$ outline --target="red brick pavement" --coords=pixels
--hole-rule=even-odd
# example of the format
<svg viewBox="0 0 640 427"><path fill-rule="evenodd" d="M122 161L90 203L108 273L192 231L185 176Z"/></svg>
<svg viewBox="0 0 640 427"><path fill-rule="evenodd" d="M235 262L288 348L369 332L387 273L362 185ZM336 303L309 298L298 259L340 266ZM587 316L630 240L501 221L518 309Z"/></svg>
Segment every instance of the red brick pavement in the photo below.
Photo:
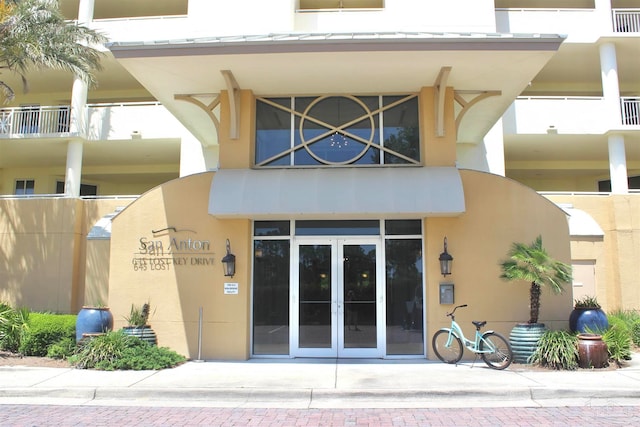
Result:
<svg viewBox="0 0 640 427"><path fill-rule="evenodd" d="M613 426L640 426L640 407L630 406L619 406L520 408L410 409L247 409L241 408L173 407L78 406L21 405L0 405L0 426L149 426L254 426L258 427L285 426L351 426L355 427L374 426L378 427L435 426L578 426L592 425Z"/></svg>

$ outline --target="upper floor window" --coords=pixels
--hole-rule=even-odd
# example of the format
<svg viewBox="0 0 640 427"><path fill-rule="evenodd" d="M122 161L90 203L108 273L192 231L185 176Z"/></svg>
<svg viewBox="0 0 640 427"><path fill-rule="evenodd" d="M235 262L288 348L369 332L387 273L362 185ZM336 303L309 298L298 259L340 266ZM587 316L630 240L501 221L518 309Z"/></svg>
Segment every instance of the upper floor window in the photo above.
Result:
<svg viewBox="0 0 640 427"><path fill-rule="evenodd" d="M24 180L16 180L15 191L14 195L27 195L34 194L35 181L33 180L28 179Z"/></svg>
<svg viewBox="0 0 640 427"><path fill-rule="evenodd" d="M299 11L305 11L309 10L313 11L332 10L355 9L380 9L384 8L384 0L299 0Z"/></svg>
<svg viewBox="0 0 640 427"><path fill-rule="evenodd" d="M397 164L420 165L419 117L417 94L397 96L367 96L333 95L314 97L257 98L256 115L256 138L255 165L261 167L313 166L324 165L384 165Z"/></svg>

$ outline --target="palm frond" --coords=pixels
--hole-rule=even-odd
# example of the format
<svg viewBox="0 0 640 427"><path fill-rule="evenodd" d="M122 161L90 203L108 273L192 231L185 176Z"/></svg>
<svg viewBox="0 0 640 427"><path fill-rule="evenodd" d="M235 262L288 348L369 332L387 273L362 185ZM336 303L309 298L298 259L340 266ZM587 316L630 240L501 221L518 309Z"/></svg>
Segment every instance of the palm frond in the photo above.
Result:
<svg viewBox="0 0 640 427"><path fill-rule="evenodd" d="M51 69L69 71L92 86L97 84L94 73L101 69L100 61L103 55L95 46L107 41L106 37L91 29L65 20L58 8L58 2L54 0L22 0L8 5L7 1L0 3L0 37L0 68L4 68L18 74L25 82L29 72L42 69Z"/></svg>

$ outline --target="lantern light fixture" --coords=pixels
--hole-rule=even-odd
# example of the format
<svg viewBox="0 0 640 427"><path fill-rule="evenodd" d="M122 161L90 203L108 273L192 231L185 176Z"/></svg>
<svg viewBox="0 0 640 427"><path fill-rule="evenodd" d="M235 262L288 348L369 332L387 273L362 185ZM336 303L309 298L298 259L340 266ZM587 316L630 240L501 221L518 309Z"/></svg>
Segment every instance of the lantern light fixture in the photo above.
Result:
<svg viewBox="0 0 640 427"><path fill-rule="evenodd" d="M221 262L223 263L224 267L224 275L232 278L235 274L235 255L231 253L230 246L230 242L228 238L226 241L226 255L222 258Z"/></svg>
<svg viewBox="0 0 640 427"><path fill-rule="evenodd" d="M447 239L448 238L444 237L444 252L440 254L439 258L441 274L445 277L451 274L451 270L453 258L447 251Z"/></svg>

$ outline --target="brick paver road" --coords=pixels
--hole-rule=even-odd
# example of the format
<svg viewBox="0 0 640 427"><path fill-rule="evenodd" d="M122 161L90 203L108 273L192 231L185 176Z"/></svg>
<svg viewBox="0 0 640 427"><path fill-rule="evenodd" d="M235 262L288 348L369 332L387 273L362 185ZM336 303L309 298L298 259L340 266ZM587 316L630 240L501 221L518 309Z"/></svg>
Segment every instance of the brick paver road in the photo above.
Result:
<svg viewBox="0 0 640 427"><path fill-rule="evenodd" d="M617 406L520 408L418 409L261 409L178 407L72 406L30 405L0 405L0 425L5 426L207 426L351 426L357 427L366 426L386 427L395 426L582 426L592 425L613 426L640 426L640 406Z"/></svg>

